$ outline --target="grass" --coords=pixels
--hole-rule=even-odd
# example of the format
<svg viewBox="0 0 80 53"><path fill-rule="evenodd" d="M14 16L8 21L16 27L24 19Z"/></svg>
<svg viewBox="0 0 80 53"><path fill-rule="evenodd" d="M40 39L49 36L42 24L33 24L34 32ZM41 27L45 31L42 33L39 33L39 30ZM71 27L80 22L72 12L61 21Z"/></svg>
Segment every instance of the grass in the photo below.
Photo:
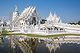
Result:
<svg viewBox="0 0 80 53"><path fill-rule="evenodd" d="M52 35L48 35L44 36L46 35L41 35L31 34L27 34L27 36L34 37L55 37L62 36L73 35L80 36L80 34L64 34Z"/></svg>
<svg viewBox="0 0 80 53"><path fill-rule="evenodd" d="M5 34L10 33L6 30L4 30L0 33L3 34Z"/></svg>
<svg viewBox="0 0 80 53"><path fill-rule="evenodd" d="M12 33L6 30L3 30L1 34L0 32L0 35L5 35L3 36L10 35L24 35L32 37L55 37L64 36L73 35L80 36L80 34L64 34L52 35L41 35L33 34L29 34L17 33Z"/></svg>
<svg viewBox="0 0 80 53"><path fill-rule="evenodd" d="M32 37L55 37L64 36L73 35L80 36L80 34L64 34L52 35L41 35L33 34L29 34L17 33L9 33L5 31L5 33L1 33L1 35L24 35Z"/></svg>

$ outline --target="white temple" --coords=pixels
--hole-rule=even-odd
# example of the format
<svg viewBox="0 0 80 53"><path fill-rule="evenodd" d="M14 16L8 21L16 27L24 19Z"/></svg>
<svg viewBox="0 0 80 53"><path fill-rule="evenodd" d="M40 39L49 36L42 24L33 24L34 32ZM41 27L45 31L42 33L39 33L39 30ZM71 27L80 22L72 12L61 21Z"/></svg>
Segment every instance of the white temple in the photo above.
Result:
<svg viewBox="0 0 80 53"><path fill-rule="evenodd" d="M32 6L27 7L29 8L25 8L21 14L19 14L18 9L16 6L14 13L13 11L12 22L12 30L20 33L24 33L35 34L42 34L46 35L57 34L72 33L80 33L80 25L72 25L64 23L62 23L60 17L57 16L56 13L52 14L51 11L48 17L47 19L46 17L47 22L46 20L44 24L42 24L40 23L42 19L40 17L37 11L36 12L36 8Z"/></svg>

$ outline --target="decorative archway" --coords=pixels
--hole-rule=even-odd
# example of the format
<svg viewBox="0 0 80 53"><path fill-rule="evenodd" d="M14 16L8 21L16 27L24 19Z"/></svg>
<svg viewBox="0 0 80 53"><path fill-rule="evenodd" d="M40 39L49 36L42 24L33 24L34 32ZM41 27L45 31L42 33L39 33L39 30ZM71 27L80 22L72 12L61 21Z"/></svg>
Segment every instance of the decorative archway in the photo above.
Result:
<svg viewBox="0 0 80 53"><path fill-rule="evenodd" d="M36 25L36 17L32 17L32 24Z"/></svg>

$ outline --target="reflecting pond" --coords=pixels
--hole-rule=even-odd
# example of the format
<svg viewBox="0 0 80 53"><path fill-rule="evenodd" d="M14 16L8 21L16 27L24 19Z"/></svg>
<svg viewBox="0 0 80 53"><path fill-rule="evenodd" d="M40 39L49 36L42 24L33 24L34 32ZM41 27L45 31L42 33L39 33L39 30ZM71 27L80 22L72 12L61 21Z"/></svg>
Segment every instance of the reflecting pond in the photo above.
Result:
<svg viewBox="0 0 80 53"><path fill-rule="evenodd" d="M48 43L44 40L40 40L37 38L29 38L25 37L23 40L23 36L18 36L20 37L16 36L1 36L0 39L0 53L80 53L80 44L74 43L61 43L63 44L56 43L52 43L48 42ZM21 39L20 40L20 38L21 38ZM53 40L53 42L54 42L54 41Z"/></svg>

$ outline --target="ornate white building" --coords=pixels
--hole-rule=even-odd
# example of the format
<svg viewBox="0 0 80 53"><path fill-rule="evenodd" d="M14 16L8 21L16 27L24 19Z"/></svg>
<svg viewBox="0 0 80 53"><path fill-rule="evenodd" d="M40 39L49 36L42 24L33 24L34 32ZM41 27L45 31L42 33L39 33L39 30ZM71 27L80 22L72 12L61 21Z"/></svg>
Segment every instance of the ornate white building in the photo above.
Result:
<svg viewBox="0 0 80 53"><path fill-rule="evenodd" d="M48 22L56 23L60 23L60 17L58 17L54 12L53 16L51 12L50 11L49 17L47 19Z"/></svg>
<svg viewBox="0 0 80 53"><path fill-rule="evenodd" d="M80 33L80 26L78 25L74 25L66 24L61 22L60 17L57 16L56 13L52 14L51 11L48 17L47 19L46 17L47 22L46 20L44 24L42 24L40 23L42 19L40 17L37 11L36 12L36 8L32 6L27 7L29 8L25 8L21 14L19 14L18 9L16 6L14 13L13 11L12 22L12 30L22 33L27 33L40 34L58 34L67 33L71 33L75 32L76 33Z"/></svg>

